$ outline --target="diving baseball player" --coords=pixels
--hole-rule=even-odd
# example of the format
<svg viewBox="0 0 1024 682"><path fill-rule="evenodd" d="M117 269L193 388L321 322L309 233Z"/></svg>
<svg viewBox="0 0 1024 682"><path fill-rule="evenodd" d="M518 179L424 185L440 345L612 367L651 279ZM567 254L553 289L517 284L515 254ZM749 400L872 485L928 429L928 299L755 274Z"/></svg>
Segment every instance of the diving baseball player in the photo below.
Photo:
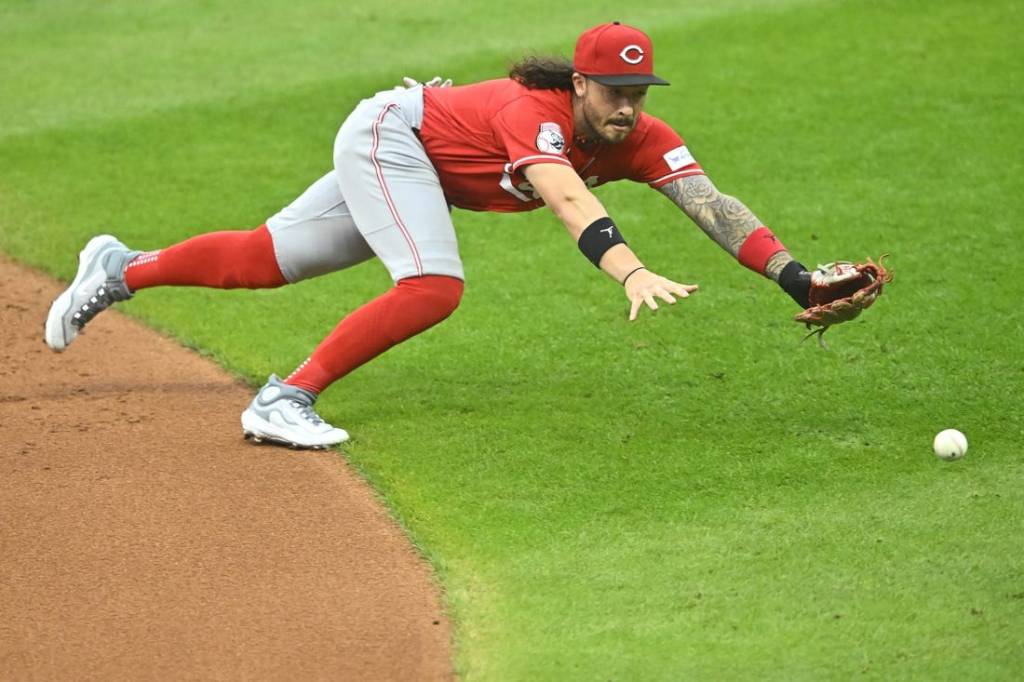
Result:
<svg viewBox="0 0 1024 682"><path fill-rule="evenodd" d="M448 318L460 303L465 279L450 207L478 211L519 212L548 207L591 263L623 286L633 321L643 306L653 309L691 295L698 286L676 282L647 269L591 188L615 180L642 182L668 197L712 239L745 266L777 283L805 309L812 277L742 202L717 190L674 129L643 111L649 87L669 84L654 74L653 43L643 31L616 22L593 27L578 37L573 62L531 57L514 66L507 78L454 87L413 87L382 92L361 102L341 125L334 147L334 167L293 202L254 230L205 233L157 251L134 252L110 235L96 236L83 248L75 281L53 303L46 322L45 340L52 349L62 352L98 312L149 287L177 285L251 289L277 287L339 270L377 257L389 271L395 286L351 313L283 380L272 374L241 417L245 437L307 448L323 448L348 440L347 432L325 422L314 410L315 399L331 384L391 347Z"/></svg>

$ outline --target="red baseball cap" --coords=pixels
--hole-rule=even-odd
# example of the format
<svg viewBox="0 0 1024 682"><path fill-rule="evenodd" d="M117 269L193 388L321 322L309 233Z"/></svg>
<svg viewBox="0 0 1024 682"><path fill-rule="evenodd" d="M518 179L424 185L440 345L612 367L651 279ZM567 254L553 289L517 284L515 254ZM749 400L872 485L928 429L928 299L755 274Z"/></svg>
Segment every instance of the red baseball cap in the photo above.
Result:
<svg viewBox="0 0 1024 682"><path fill-rule="evenodd" d="M649 37L642 30L616 22L595 26L581 34L576 44L574 58L574 67L576 71L602 84L611 86L628 85L669 85L669 83L653 74L653 46Z"/></svg>

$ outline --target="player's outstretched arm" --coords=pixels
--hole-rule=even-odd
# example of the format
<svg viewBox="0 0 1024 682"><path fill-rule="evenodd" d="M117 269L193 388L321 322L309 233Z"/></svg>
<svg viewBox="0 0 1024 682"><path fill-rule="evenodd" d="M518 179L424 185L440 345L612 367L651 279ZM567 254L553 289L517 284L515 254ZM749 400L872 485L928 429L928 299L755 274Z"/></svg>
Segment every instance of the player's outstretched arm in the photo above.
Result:
<svg viewBox="0 0 1024 682"><path fill-rule="evenodd" d="M657 297L670 304L676 303L676 296L684 298L697 289L697 285L680 284L649 271L628 246L601 203L586 186L572 168L560 163L531 164L525 168L524 174L547 205L561 221L580 249L594 264L622 285L631 303L629 320L635 320L641 307L645 304L654 311L658 308Z"/></svg>
<svg viewBox="0 0 1024 682"><path fill-rule="evenodd" d="M720 246L745 266L777 282L802 307L809 308L808 293L810 285L810 275L802 265L798 263L747 206L734 197L721 193L706 175L695 175L678 179L661 187L660 191L670 199L710 237Z"/></svg>

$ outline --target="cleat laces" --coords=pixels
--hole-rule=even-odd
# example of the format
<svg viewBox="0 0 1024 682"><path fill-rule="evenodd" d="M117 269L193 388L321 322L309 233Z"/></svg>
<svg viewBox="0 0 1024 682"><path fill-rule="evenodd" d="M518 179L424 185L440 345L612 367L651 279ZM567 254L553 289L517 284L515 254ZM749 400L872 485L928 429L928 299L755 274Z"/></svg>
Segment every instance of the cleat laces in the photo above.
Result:
<svg viewBox="0 0 1024 682"><path fill-rule="evenodd" d="M314 411L313 407L297 400L289 400L289 404L296 408L301 416L315 426L319 426L325 423L323 419Z"/></svg>
<svg viewBox="0 0 1024 682"><path fill-rule="evenodd" d="M111 294L106 284L100 286L94 295L73 314L70 324L80 330L92 319L99 313L106 309L116 300Z"/></svg>

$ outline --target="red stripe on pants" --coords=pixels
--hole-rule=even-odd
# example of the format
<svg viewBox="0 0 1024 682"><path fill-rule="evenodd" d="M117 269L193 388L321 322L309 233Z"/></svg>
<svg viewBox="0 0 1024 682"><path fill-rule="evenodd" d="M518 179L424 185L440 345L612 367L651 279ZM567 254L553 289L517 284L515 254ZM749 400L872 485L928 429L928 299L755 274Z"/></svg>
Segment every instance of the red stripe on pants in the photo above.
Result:
<svg viewBox="0 0 1024 682"><path fill-rule="evenodd" d="M422 276L423 268L421 260L416 244L403 221L392 198L383 173L383 169L377 157L380 141L379 128L388 112L397 105L392 103L386 106L379 115L372 128L372 144L370 152L370 157L374 166L377 179L390 213L411 251L417 275Z"/></svg>

